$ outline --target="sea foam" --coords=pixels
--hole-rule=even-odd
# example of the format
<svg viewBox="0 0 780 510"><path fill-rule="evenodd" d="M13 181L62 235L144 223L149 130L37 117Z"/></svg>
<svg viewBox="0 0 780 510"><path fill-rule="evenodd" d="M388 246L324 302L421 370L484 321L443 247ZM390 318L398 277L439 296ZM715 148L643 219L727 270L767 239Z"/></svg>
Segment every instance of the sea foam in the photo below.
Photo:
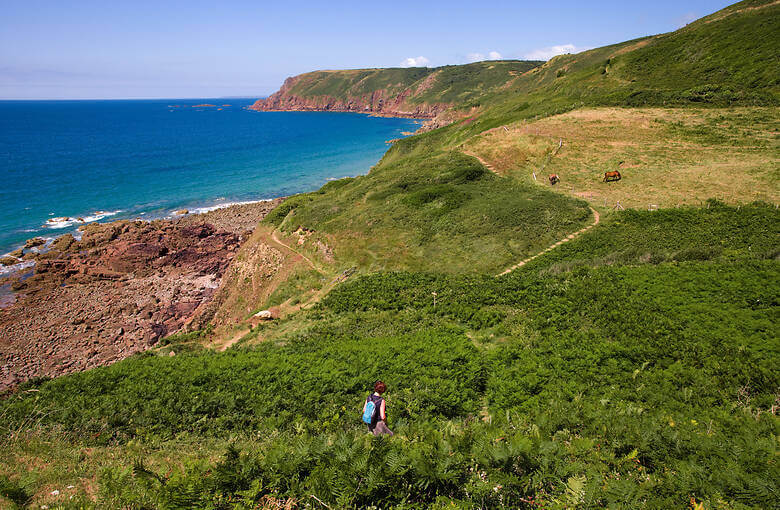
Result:
<svg viewBox="0 0 780 510"><path fill-rule="evenodd" d="M264 199L262 200L258 200L235 202L228 202L209 206L194 208L189 210L190 214L202 214L217 210L239 205L245 205L266 202L273 200L271 199Z"/></svg>
<svg viewBox="0 0 780 510"><path fill-rule="evenodd" d="M22 261L16 264L11 265L7 266L0 265L0 277L4 277L24 270L32 267L35 265L35 261L30 260L26 261Z"/></svg>
<svg viewBox="0 0 780 510"><path fill-rule="evenodd" d="M55 217L48 219L43 226L47 228L56 229L63 229L78 224L83 224L98 221L107 217L113 216L121 212L121 210L115 211L96 211L87 216L71 217Z"/></svg>

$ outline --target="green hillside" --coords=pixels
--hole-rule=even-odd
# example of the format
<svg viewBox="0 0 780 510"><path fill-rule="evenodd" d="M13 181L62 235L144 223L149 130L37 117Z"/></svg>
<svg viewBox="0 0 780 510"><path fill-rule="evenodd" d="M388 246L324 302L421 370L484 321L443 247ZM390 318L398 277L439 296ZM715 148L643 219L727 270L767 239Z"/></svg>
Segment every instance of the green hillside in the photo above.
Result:
<svg viewBox="0 0 780 510"><path fill-rule="evenodd" d="M314 192L292 196L265 218L235 258L249 265L259 242L290 251L282 270L253 295L247 289L256 284L242 272L225 289L223 316L237 317L236 322L168 338L159 347L109 366L52 380L31 381L0 401L0 504L52 508L463 508L631 508L754 509L775 507L779 499L780 375L780 211L777 207L779 163L777 41L780 2L742 1L679 30L537 63L499 61L431 69L321 71L301 76L287 92L307 97L348 97L415 87L409 101L456 104L444 114L455 123L394 142L380 162L364 176L333 181ZM362 402L376 378L388 382L387 409L394 437L373 438L358 421ZM728 187L731 203L713 200L680 206L681 197ZM242 319L274 304L282 318L257 325ZM620 167L623 181L602 183L603 171ZM613 202L620 192L632 194L625 211ZM232 339L226 352L212 350L220 336ZM666 199L658 210L645 210L649 197ZM564 180L552 187L546 177L554 171ZM527 259L509 275L495 275Z"/></svg>
<svg viewBox="0 0 780 510"><path fill-rule="evenodd" d="M411 99L414 102L439 102L461 104L495 90L499 89L518 76L542 64L542 61L488 61L463 65L439 67L434 70L435 78L431 86Z"/></svg>
<svg viewBox="0 0 780 510"><path fill-rule="evenodd" d="M484 119L498 114L503 120L548 114L586 105L657 106L696 104L729 105L777 105L780 100L780 80L778 76L776 35L780 29L780 6L773 0L742 1L690 24L675 32L648 37L570 55L558 56L546 63L519 61L494 61L436 68L376 69L341 71L318 71L300 76L288 93L306 98L325 96L341 99L368 94L383 89L395 95L409 87L415 91L408 100L411 104L428 103L449 103L457 108L488 107ZM477 124L473 129L484 129L484 125Z"/></svg>
<svg viewBox="0 0 780 510"><path fill-rule="evenodd" d="M395 69L372 69L341 71L315 71L301 75L294 85L290 90L291 94L304 97L321 96L328 96L345 99L350 95L359 95L368 94L380 89L386 89L392 93L398 93L428 76L434 70L427 68L399 68Z"/></svg>
<svg viewBox="0 0 780 510"><path fill-rule="evenodd" d="M327 185L317 192L291 198L266 221L289 233L301 227L317 232L318 239L333 246L343 263L368 268L495 272L534 252L591 221L583 200L566 200L525 180L498 178L480 169L479 161L463 156L463 144L485 130L590 105L703 105L777 104L778 74L771 72L780 57L771 35L780 31L780 4L769 5L756 10L730 9L699 21L676 32L555 58L542 66L515 77L498 92L492 91L475 99L459 101L460 109L479 107L481 111L465 121L395 143L378 165L366 176ZM464 97L471 81L460 79L478 69L475 80L500 63L487 62L474 65L452 67L439 71L438 86L445 86L444 73L453 73L460 85L450 96L429 89L436 97ZM555 138L527 154L530 166L541 167L554 148ZM771 122L767 126L776 158L778 146ZM676 184L682 191L696 181Z"/></svg>
<svg viewBox="0 0 780 510"><path fill-rule="evenodd" d="M325 96L337 99L346 100L352 97L368 95L376 91L384 90L388 96L395 96L407 89L414 91L408 99L410 104L431 103L460 103L474 98L505 84L515 77L543 63L539 61L505 61L481 62L455 66L446 66L435 68L407 68L367 69L340 71L316 71L296 77L294 85L288 90L286 94L307 98L313 98Z"/></svg>
<svg viewBox="0 0 780 510"><path fill-rule="evenodd" d="M776 405L780 346L777 322L778 272L776 236L780 219L776 208L759 205L735 209L711 202L710 208L627 214L568 245L566 254L539 258L537 265L503 278L417 273L377 273L337 287L316 309L290 321L309 325L252 349L234 349L223 354L178 349L177 357L143 355L107 367L33 386L2 404L3 424L18 437L0 456L7 467L42 454L50 460L45 470L6 479L5 494L15 487L21 492L55 476L60 483L80 483L78 474L67 471L73 460L70 443L75 437L87 472L99 472L100 506L249 508L272 497L303 502L312 494L329 506L469 507L682 507L693 498L721 508L768 508L776 499L779 478L775 456L778 421L771 408ZM393 439L369 439L356 422L357 409L369 383L378 376L387 381ZM435 308L430 297L433 288L440 294ZM20 432L28 422L37 424L34 431ZM605 266L604 252L617 254Z"/></svg>
<svg viewBox="0 0 780 510"><path fill-rule="evenodd" d="M502 179L483 168L478 161L459 152L440 149L441 139L433 134L397 142L368 175L329 183L317 192L291 198L264 220L285 232L292 233L301 227L314 230L314 236L334 247L336 258L344 266L358 266L366 270L389 269L442 270L449 272L496 272L516 260L532 254L589 222L591 214L586 204L527 184Z"/></svg>
<svg viewBox="0 0 780 510"><path fill-rule="evenodd" d="M772 0L758 0L739 3L695 22L675 32L639 39L576 54L558 56L531 72L516 79L511 86L464 105L468 107L478 104L487 110L470 127L469 133L475 133L515 120L558 113L585 106L676 106L699 105L723 106L748 105L778 105L780 97L776 35L780 29L780 4Z"/></svg>

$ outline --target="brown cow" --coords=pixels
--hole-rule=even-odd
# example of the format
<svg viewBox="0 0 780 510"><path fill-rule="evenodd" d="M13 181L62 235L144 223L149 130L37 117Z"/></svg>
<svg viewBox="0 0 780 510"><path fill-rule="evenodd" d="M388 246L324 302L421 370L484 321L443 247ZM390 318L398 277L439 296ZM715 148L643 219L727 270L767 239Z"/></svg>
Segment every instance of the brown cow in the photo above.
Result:
<svg viewBox="0 0 780 510"><path fill-rule="evenodd" d="M610 172L605 172L605 174L603 182L607 182L620 180L621 179L621 175L619 171L608 171Z"/></svg>
<svg viewBox="0 0 780 510"><path fill-rule="evenodd" d="M558 175L556 174L550 174L548 178L551 185L555 185L558 182L560 182L560 179Z"/></svg>

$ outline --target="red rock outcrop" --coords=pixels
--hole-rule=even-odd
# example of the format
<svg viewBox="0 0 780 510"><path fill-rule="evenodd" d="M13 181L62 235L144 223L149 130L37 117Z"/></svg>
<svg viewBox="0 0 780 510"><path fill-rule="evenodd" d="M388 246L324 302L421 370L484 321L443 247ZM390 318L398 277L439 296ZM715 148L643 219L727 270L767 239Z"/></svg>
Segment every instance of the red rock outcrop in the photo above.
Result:
<svg viewBox="0 0 780 510"><path fill-rule="evenodd" d="M17 276L1 283L11 283L16 299L11 305L0 309L0 392L36 376L56 376L112 363L153 346L161 338L185 328L196 318L203 324L209 321L201 315L214 313L210 306L223 278L242 242L261 218L279 202L275 201L230 208L187 217L177 221L125 221L82 226L83 238L78 241L70 235L63 236L53 243L50 251L36 256L35 273ZM211 224L211 220L225 228L218 228Z"/></svg>

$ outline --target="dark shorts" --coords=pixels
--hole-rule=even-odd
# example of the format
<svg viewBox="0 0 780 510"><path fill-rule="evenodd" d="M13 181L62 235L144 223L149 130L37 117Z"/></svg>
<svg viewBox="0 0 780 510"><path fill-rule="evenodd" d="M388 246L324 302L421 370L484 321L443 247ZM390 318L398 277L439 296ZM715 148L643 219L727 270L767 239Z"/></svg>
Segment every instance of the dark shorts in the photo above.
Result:
<svg viewBox="0 0 780 510"><path fill-rule="evenodd" d="M378 436L386 434L392 436L394 435L392 431L388 428L385 422L380 420L374 426L368 425L368 429L373 435Z"/></svg>

